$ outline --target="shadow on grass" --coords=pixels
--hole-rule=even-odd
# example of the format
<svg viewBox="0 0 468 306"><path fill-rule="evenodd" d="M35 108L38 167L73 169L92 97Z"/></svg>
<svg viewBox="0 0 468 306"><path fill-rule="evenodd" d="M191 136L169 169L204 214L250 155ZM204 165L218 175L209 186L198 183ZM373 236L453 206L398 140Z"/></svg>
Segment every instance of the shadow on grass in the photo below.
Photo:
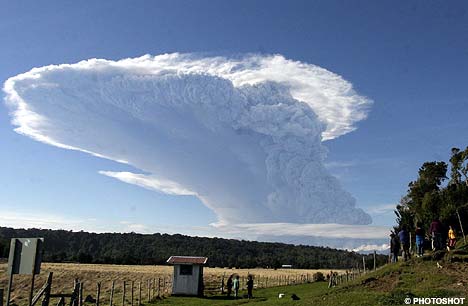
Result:
<svg viewBox="0 0 468 306"><path fill-rule="evenodd" d="M246 301L250 299L244 297L240 297L236 299L235 297L231 297L220 295L214 295L212 296L206 296L201 299L203 299L215 301ZM264 297L255 297L251 299L250 300L255 301L265 301L268 299Z"/></svg>

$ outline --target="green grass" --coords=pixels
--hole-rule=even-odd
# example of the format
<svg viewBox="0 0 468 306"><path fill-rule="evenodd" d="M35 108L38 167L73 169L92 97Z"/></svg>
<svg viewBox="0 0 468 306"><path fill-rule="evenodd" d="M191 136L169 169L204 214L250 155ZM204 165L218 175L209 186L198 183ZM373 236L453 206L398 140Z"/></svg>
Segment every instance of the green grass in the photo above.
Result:
<svg viewBox="0 0 468 306"><path fill-rule="evenodd" d="M374 305L379 296L378 294L371 292L359 292L354 290L350 292L346 292L343 288L338 288L328 289L328 284L324 282L292 286L276 287L254 291L255 298L250 300L244 298L236 300L227 298L223 296L215 296L204 298L182 297L171 297L154 303L157 305L185 305L189 306L208 305L242 305L246 304L259 305L339 305ZM295 301L291 299L291 294L295 294L301 299ZM278 299L278 293L285 293L284 298Z"/></svg>
<svg viewBox="0 0 468 306"><path fill-rule="evenodd" d="M457 263L444 269L438 269L434 261L423 261L419 259L415 259L409 262L403 262L387 265L375 272L369 273L356 280L345 285L329 289L327 283L323 282L292 286L268 288L254 291L255 298L251 300L245 299L232 300L220 295L203 298L181 297L171 297L155 302L153 306L166 305L185 305L189 306L208 305L242 305L246 304L261 305L315 305L319 306L332 305L360 306L369 305L404 305L404 297L466 297L466 287L459 287L455 285L460 279L456 273L458 268L467 264ZM293 293L300 297L299 301L294 301L290 298ZM277 298L279 293L284 293L285 297L281 299Z"/></svg>

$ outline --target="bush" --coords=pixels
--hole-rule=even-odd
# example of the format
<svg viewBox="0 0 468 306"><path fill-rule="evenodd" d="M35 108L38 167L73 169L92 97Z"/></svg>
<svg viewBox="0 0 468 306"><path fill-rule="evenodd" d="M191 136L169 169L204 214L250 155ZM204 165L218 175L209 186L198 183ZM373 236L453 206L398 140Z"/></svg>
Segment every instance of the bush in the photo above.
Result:
<svg viewBox="0 0 468 306"><path fill-rule="evenodd" d="M321 272L317 272L313 274L313 280L317 282L325 281L325 277L323 273Z"/></svg>

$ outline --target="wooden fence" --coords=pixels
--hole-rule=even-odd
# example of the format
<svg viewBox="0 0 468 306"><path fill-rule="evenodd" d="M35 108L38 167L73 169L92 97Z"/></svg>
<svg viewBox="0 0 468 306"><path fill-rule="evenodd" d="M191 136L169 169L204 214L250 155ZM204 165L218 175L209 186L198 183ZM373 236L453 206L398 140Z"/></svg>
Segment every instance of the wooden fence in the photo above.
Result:
<svg viewBox="0 0 468 306"><path fill-rule="evenodd" d="M355 270L357 271L351 270L353 271L346 271L346 273L339 274L335 273L331 274L328 278L329 288L345 284L350 281L354 280L362 275L363 275L364 272L360 270Z"/></svg>
<svg viewBox="0 0 468 306"><path fill-rule="evenodd" d="M136 281L122 280L113 280L106 283L102 282L94 282L76 279L70 287L70 292L53 293L53 273L50 272L45 283L29 301L29 306L36 306L42 298L41 306L57 305L58 306L81 306L85 305L106 306L139 306L155 301L171 294L172 290L172 276L165 275ZM313 274L288 274L268 276L252 274L254 282L254 289L303 284L317 281L318 273ZM228 275L213 275L207 274L204 280L204 292L208 295L225 294L227 290L226 286ZM363 274L365 270L356 269L342 273L332 273L328 279L330 287L340 285L355 279ZM247 282L247 276L239 276L240 290L246 290ZM3 301L3 290L0 288L0 306L4 306Z"/></svg>
<svg viewBox="0 0 468 306"><path fill-rule="evenodd" d="M101 288L103 283L99 282L96 285L95 298L89 299L87 301L93 303L97 306L103 306L103 304L111 306L139 306L146 303L150 303L165 296L171 295L172 289L172 277L159 277L155 278L146 279L146 281L112 281L110 289L106 292L102 292Z"/></svg>
<svg viewBox="0 0 468 306"><path fill-rule="evenodd" d="M35 306L39 304L38 302L42 299L41 306L47 306L51 305L63 306L67 305L72 306L94 305L97 306L140 306L146 303L150 303L165 296L170 295L172 288L172 278L166 276L147 279L144 281L110 281L108 290L103 289L103 282L93 283L89 281L83 281L79 279L75 279L71 288L70 292L53 293L53 273L49 272L46 282L28 302L28 306ZM0 306L4 306L3 301L3 289L0 289Z"/></svg>
<svg viewBox="0 0 468 306"><path fill-rule="evenodd" d="M257 276L253 274L252 275L254 283L254 289L268 288L272 287L294 285L310 283L316 280L313 274L284 275L272 276ZM220 276L210 277L205 280L205 286L204 290L205 294L223 294L227 291L226 286L228 276L224 275L225 276ZM239 285L240 290L247 290L247 277L243 276L240 276L239 279L240 284Z"/></svg>
<svg viewBox="0 0 468 306"><path fill-rule="evenodd" d="M339 274L337 273L332 273L328 279L329 284L328 288L337 286L345 284L350 281L354 280L359 277L369 272L377 270L375 258L376 258L376 252L374 252L374 258L373 265L372 269L367 269L366 266L365 257L363 257L363 261L362 270L358 265L356 269L353 269L344 273Z"/></svg>
<svg viewBox="0 0 468 306"><path fill-rule="evenodd" d="M117 280L105 282L92 282L87 280L75 279L68 292L54 292L53 283L53 273L50 272L45 283L36 293L29 302L29 306L37 306L41 299L40 306L47 306L54 305L59 306L81 306L85 305L106 306L140 306L154 301L170 295L172 291L172 277L168 276L158 277L135 281L127 281ZM308 283L315 281L314 274L308 274L265 276L253 274L254 284L254 289L293 285ZM204 284L204 290L205 294L210 295L222 294L226 293L226 284L228 277L225 275L205 275ZM240 290L246 290L247 282L247 276L240 276ZM0 289L0 306L4 306L2 294L3 290Z"/></svg>

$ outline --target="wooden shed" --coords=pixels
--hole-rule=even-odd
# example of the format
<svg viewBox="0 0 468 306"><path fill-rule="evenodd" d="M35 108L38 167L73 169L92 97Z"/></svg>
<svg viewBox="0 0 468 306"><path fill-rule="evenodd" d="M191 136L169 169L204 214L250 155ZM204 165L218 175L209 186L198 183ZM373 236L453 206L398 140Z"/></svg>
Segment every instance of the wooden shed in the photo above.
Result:
<svg viewBox="0 0 468 306"><path fill-rule="evenodd" d="M176 295L199 296L203 296L203 267L206 263L208 259L207 257L179 256L171 256L166 262L174 266L173 279L172 294Z"/></svg>

